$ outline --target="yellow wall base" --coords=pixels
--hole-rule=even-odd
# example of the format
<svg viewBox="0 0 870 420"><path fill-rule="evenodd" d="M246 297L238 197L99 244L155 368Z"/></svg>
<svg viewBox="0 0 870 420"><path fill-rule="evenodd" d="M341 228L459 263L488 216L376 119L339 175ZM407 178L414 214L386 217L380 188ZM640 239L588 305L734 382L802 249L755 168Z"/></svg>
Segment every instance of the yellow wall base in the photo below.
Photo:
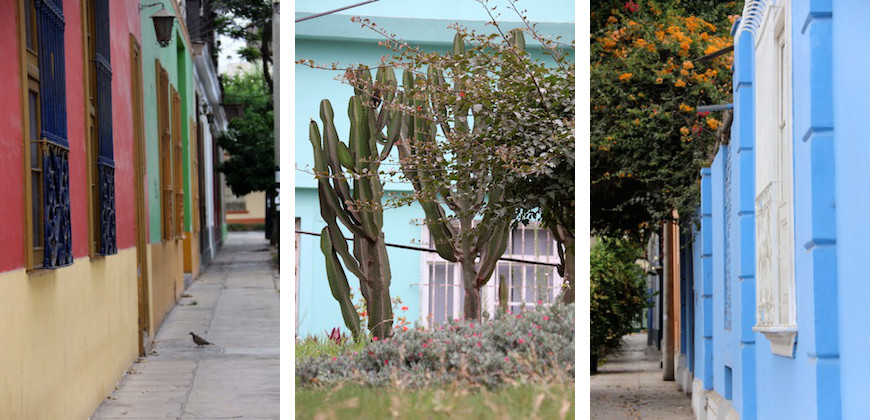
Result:
<svg viewBox="0 0 870 420"><path fill-rule="evenodd" d="M23 270L0 273L0 323L2 330L0 341L0 416L4 419L87 419L109 393L138 354L136 248L128 248L113 256L93 258L79 257L73 265L55 270L39 270L29 273Z"/></svg>
<svg viewBox="0 0 870 420"><path fill-rule="evenodd" d="M173 308L184 289L183 266L183 240L171 240L164 243L149 244L150 254L149 288L151 296L151 301L149 306L151 325L149 329L149 334L152 339L168 312Z"/></svg>
<svg viewBox="0 0 870 420"><path fill-rule="evenodd" d="M200 249L199 245L200 233L185 232L184 243L184 273L191 273L194 278L198 277L200 272Z"/></svg>

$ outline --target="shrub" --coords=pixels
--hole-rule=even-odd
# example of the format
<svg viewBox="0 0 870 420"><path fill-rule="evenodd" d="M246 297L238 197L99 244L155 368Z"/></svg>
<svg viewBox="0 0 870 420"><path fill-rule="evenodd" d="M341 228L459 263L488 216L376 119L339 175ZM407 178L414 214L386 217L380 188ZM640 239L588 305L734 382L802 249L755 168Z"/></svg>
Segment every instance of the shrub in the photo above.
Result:
<svg viewBox="0 0 870 420"><path fill-rule="evenodd" d="M455 320L428 330L419 327L405 332L398 332L390 339L373 341L359 351L345 352L335 356L326 355L297 360L296 375L301 385L334 385L345 382L376 386L393 386L403 388L415 388L461 382L476 386L494 387L507 382L530 381L543 378L558 378L564 381L572 381L574 374L574 305L557 304L550 307L480 322Z"/></svg>
<svg viewBox="0 0 870 420"><path fill-rule="evenodd" d="M636 244L625 240L605 238L592 247L590 259L590 294L591 348L593 352L602 349L609 352L619 350L621 343L621 338L632 330L632 325L641 318L643 309L648 307L643 270L636 262L642 255L642 249Z"/></svg>

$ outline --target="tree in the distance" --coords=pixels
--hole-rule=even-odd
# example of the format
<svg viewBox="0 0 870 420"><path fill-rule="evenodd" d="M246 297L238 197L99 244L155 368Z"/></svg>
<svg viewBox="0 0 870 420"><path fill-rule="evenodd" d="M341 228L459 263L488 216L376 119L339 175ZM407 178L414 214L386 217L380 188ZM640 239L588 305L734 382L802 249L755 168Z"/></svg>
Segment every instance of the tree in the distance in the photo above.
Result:
<svg viewBox="0 0 870 420"><path fill-rule="evenodd" d="M229 159L220 163L217 168L225 175L227 184L235 196L242 196L257 191L271 191L275 188L274 163L274 119L271 95L267 90L262 74L258 72L249 72L224 78L224 94L226 103L237 103L243 105L244 111L243 117L230 121L228 130L217 138L218 145L230 155Z"/></svg>

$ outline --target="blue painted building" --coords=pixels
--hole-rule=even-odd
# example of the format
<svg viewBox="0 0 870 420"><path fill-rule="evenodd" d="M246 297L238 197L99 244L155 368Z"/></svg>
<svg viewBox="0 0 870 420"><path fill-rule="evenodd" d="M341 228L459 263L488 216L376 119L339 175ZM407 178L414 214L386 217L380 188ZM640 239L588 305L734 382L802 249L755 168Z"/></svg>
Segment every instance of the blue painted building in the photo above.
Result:
<svg viewBox="0 0 870 420"><path fill-rule="evenodd" d="M484 24L489 18L481 4L472 0L455 0L427 3L385 0L317 18L295 24L295 59L309 59L321 64L338 63L340 68L362 63L374 67L383 55L390 55L389 50L378 45L383 36L350 21L352 15L367 18L399 38L430 50L450 51L454 34L447 26L454 22L482 32L493 30ZM313 160L307 122L313 119L322 126L318 110L321 99L328 99L336 109L342 109L352 93L350 87L335 80L340 72L314 69L301 65L295 65L295 127L294 131L295 175L295 226L297 231L319 233L325 224L320 213L315 179L312 174ZM396 310L398 316L406 316L409 322L426 322L430 313L435 321L461 316L459 268L442 260L436 254L404 249L388 248L392 274L391 295L400 297L407 311ZM299 337L322 333L335 327L344 327L338 304L330 293L318 237L296 233L296 332ZM562 37L561 42L570 43L574 38L574 3L566 0L518 5L528 10L527 17L538 24L539 33ZM417 246L426 245L428 241L422 209L416 206L386 209L384 232L387 243ZM529 229L515 229L505 256L559 261L551 237L546 232ZM516 292L511 297L511 304L519 308L523 303L534 304L535 296L520 292L532 283L526 280L543 275L550 286L561 284L555 269L543 272L534 267L515 263L500 264L494 275L507 273ZM296 4L296 19L345 6L347 2L335 0L323 1L299 0ZM491 2L498 6L505 29L520 27L521 23L505 2ZM336 129L342 141L346 141L350 123L343 112L336 112ZM491 281L483 294L484 310L494 314L495 282ZM384 188L387 194L412 190L409 184L388 182ZM540 44L527 36L526 47L535 57L543 57ZM348 273L351 289L357 288L355 297L359 298L358 281ZM398 169L397 159L383 166ZM533 256L527 251L534 247Z"/></svg>
<svg viewBox="0 0 870 420"><path fill-rule="evenodd" d="M734 28L734 115L729 143L720 145L711 166L701 170L701 223L693 238L693 313L682 319L684 325L693 320L694 362L685 366L692 376L693 408L698 418L785 419L868 419L870 387L870 335L865 332L870 319L870 276L866 264L870 234L870 173L866 169L870 148L866 102L870 94L870 57L861 47L870 37L870 1L753 0L747 1L742 18Z"/></svg>

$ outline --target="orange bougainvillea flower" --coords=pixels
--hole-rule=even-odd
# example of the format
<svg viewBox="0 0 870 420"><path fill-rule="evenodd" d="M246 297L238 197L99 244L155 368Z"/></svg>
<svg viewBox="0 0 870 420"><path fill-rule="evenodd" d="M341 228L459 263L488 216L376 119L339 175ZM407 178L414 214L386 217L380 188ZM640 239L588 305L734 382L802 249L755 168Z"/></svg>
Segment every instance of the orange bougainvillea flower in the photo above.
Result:
<svg viewBox="0 0 870 420"><path fill-rule="evenodd" d="M694 66L692 62L687 60L683 62L683 68L686 69L690 69L694 68Z"/></svg>
<svg viewBox="0 0 870 420"><path fill-rule="evenodd" d="M619 80L621 81L625 81L630 79L634 76L633 75L632 73L624 73L619 76Z"/></svg>
<svg viewBox="0 0 870 420"><path fill-rule="evenodd" d="M614 23L618 22L617 18L613 16L611 16L607 18L608 23Z"/></svg>
<svg viewBox="0 0 870 420"><path fill-rule="evenodd" d="M683 112L690 112L694 109L692 107L685 104L686 103L681 103L679 106L679 110Z"/></svg>
<svg viewBox="0 0 870 420"><path fill-rule="evenodd" d="M663 83L663 79L660 77L656 79L655 83L657 84L661 84Z"/></svg>
<svg viewBox="0 0 870 420"><path fill-rule="evenodd" d="M686 85L686 84L682 79L678 79L674 84L675 87L685 87Z"/></svg>
<svg viewBox="0 0 870 420"><path fill-rule="evenodd" d="M680 129L680 133L685 136L689 135L690 131L687 127L686 128L685 126Z"/></svg>
<svg viewBox="0 0 870 420"><path fill-rule="evenodd" d="M707 124L710 129L715 130L719 127L720 123L721 122L716 119L712 118L708 118L706 121Z"/></svg>

